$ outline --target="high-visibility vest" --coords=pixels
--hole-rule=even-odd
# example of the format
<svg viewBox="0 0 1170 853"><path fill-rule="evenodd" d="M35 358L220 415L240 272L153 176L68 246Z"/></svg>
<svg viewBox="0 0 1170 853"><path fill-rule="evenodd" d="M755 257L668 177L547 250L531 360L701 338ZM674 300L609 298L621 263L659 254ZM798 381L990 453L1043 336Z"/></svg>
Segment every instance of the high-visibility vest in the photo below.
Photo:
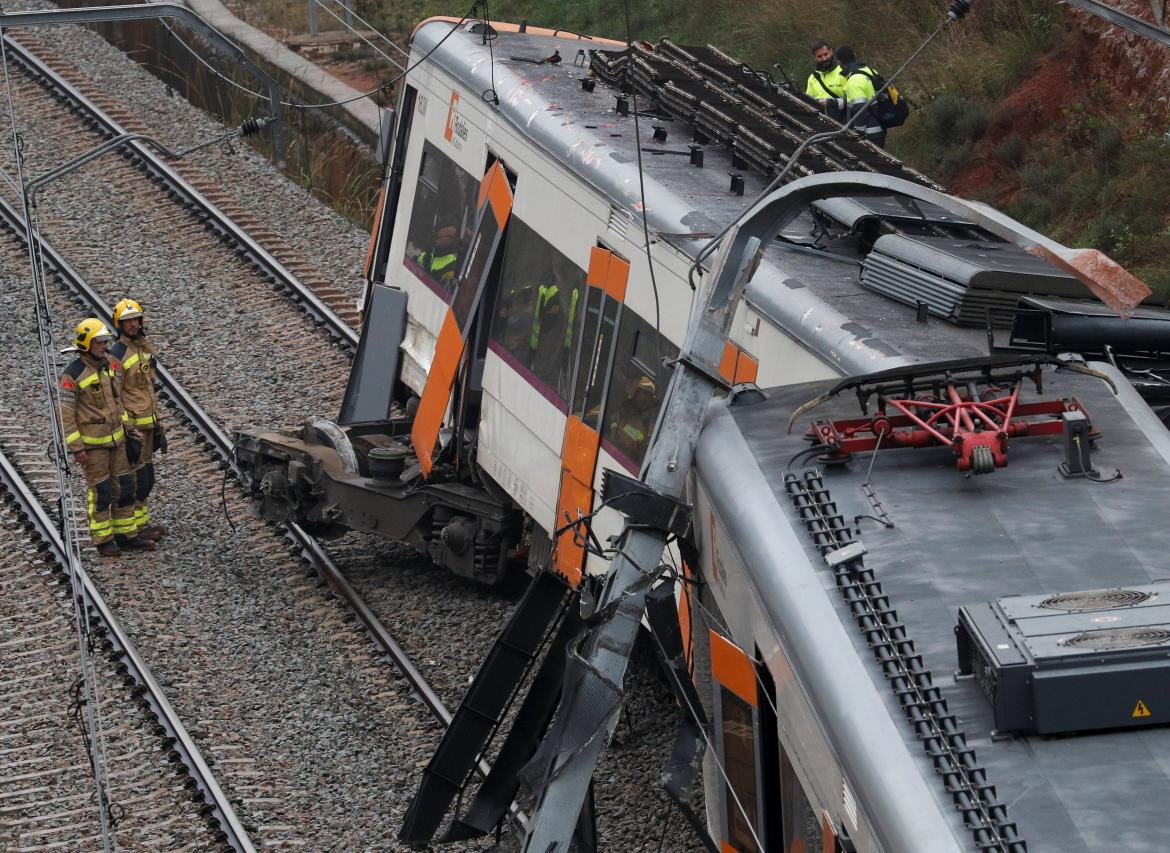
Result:
<svg viewBox="0 0 1170 853"><path fill-rule="evenodd" d="M824 100L835 100L843 96L846 82L845 76L839 66L835 66L825 73L815 70L809 75L806 87L806 95L815 99Z"/></svg>
<svg viewBox="0 0 1170 853"><path fill-rule="evenodd" d="M423 252L418 257L419 264L430 273L437 276L441 274L457 260L457 254L453 253L435 256L428 252Z"/></svg>
<svg viewBox="0 0 1170 853"><path fill-rule="evenodd" d="M529 344L531 350L535 351L539 345L541 330L541 317L543 310L548 303L558 295L558 288L557 284L539 286L536 300ZM574 289L571 294L569 312L564 334L564 348L569 349L572 345L572 335L576 309L580 293L579 289Z"/></svg>
<svg viewBox="0 0 1170 853"><path fill-rule="evenodd" d="M123 405L122 419L125 424L138 427L152 428L157 419L157 401L154 383L156 360L153 346L143 337L131 338L124 335L110 347L109 353L120 362L121 376L121 401Z"/></svg>
<svg viewBox="0 0 1170 853"><path fill-rule="evenodd" d="M877 73L867 65L855 65L847 73L845 84L844 96L850 116L864 106L875 94L875 88L871 76ZM868 135L878 134L883 131L879 120L871 112L861 117L854 126L856 130Z"/></svg>
<svg viewBox="0 0 1170 853"><path fill-rule="evenodd" d="M64 370L58 392L61 406L61 420L67 446L74 452L94 447L117 447L124 441L120 395L120 367L116 360L99 360L87 353L83 353Z"/></svg>

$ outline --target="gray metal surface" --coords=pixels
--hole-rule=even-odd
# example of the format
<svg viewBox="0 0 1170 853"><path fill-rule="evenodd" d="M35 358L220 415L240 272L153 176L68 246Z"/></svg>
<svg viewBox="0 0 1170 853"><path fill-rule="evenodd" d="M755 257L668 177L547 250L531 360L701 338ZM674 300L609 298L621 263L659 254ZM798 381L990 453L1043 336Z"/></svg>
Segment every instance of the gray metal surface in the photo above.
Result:
<svg viewBox="0 0 1170 853"><path fill-rule="evenodd" d="M478 35L463 32L452 35L437 48L431 59L474 92L494 87L499 96L498 117L637 220L640 216L637 151L631 118L616 114L615 92L599 82L592 93L583 91L579 81L586 69L568 63L578 50L590 50L590 42L569 38L500 32L493 44L494 62ZM866 372L911 362L985 353L985 337L979 332L961 332L935 324L916 324L913 309L861 288L857 273L844 264L827 263L776 242L766 241L765 261L748 288L745 300L843 375ZM732 165L730 152L712 144L705 149L705 168L691 167L688 157L668 152L684 151L692 133L685 123L642 114L646 205L649 228L693 258L706 243L702 236L715 234L750 206L769 181L756 171ZM952 198L936 192L932 197L917 195L919 204L936 205L943 213L1000 235L1005 216L978 203L954 207ZM869 173L836 173L836 178L852 175L855 185L807 199L809 205L842 195L856 201L900 192L885 176ZM435 47L454 24L433 20L418 27L411 46L417 56ZM1016 237L1065 257L1070 252L1038 234L1016 226ZM541 59L556 49L567 59L562 66L540 65L512 58ZM648 137L650 121L668 129L667 141L656 144ZM743 174L745 195L730 193L728 171ZM795 217L784 229L806 233L812 221ZM643 97L636 103L644 111L652 105Z"/></svg>
<svg viewBox="0 0 1170 853"><path fill-rule="evenodd" d="M1046 734L1165 724L1170 721L1170 603L1165 596L1170 590L1165 581L1151 585L1005 598L960 608L958 647L961 672L971 672L992 703L998 730Z"/></svg>
<svg viewBox="0 0 1170 853"><path fill-rule="evenodd" d="M1065 2L1131 31L1166 46L1170 46L1170 33L1163 28L1158 28L1139 18L1129 14L1109 4L1095 0L1062 0ZM1150 4L1156 8L1155 3Z"/></svg>
<svg viewBox="0 0 1170 853"><path fill-rule="evenodd" d="M576 683L571 678L571 665L556 713L558 719L544 743L552 747L548 779L543 780L523 848L526 853L568 852L599 756L617 726L622 698L621 686L642 621L649 584L660 575L663 551L670 536L669 528L636 523L627 515L597 607L599 613L611 608L612 614L593 628L570 654L571 664L581 658L586 671L578 670ZM702 423L693 414L703 410L723 383L717 369L740 298L758 260L759 241L736 244L734 226L695 296L686 333L642 467L640 478L653 493L680 501L684 496ZM597 721L598 706L611 699L614 705ZM566 742L579 735L584 738L574 752Z"/></svg>
<svg viewBox="0 0 1170 853"><path fill-rule="evenodd" d="M1011 244L935 237L908 237L890 234L880 237L862 264L861 282L863 286L910 306L925 302L933 315L966 325L985 326L989 311L996 325L1008 325L1016 303L1022 294L1049 295L1068 298L1088 295L1075 277Z"/></svg>
<svg viewBox="0 0 1170 853"><path fill-rule="evenodd" d="M950 675L956 667L954 632L958 607L1010 595L1033 595L1149 583L1166 576L1166 535L1156 522L1167 500L1166 479L1170 469L1170 436L1123 379L1116 398L1104 383L1089 377L1061 372L1046 375L1044 398L1077 396L1102 434L1092 461L1102 470L1121 469L1125 478L1108 484L1063 479L1056 470L1063 457L1060 436L1012 440L1008 466L984 477L966 478L957 472L948 448L879 451L870 482L896 526L890 530L862 520L867 566L873 568L962 725L1032 852L1086 853L1090 851L1159 851L1170 849L1170 829L1162 805L1170 795L1170 729L1156 728L1056 738L1026 737L992 741L992 710L975 681L954 682ZM827 389L826 382L772 389L765 404L731 410L731 415L774 494L768 517L795 527L796 520L782 483L787 461L807 444L800 435L807 422L785 436L783 426L793 408ZM863 454L845 468L826 470L825 483L847 519L873 510L860 489L871 459ZM899 725L900 736L928 785L938 784L906 725ZM857 417L857 401L838 398L817 410L816 417ZM885 685L859 635L851 631L851 645L877 687ZM890 718L901 724L901 713L891 696L883 696ZM870 761L863 751L842 755L848 764ZM801 539L811 565L818 557L808 540ZM1092 364L1118 378L1110 367Z"/></svg>
<svg viewBox="0 0 1170 853"><path fill-rule="evenodd" d="M969 218L957 216L932 204L911 205L895 196L887 197L859 198L842 197L814 202L813 207L853 231L867 221L881 219L912 223L938 223L953 226L974 226Z"/></svg>
<svg viewBox="0 0 1170 853"><path fill-rule="evenodd" d="M715 403L696 450L696 474L749 575L749 585L812 707L862 811L884 848L891 853L940 853L966 849L967 836L918 749L910 747L901 716L891 714L885 686L873 677L870 656L857 654L854 627L843 612L824 561L807 548L804 530L783 522L794 517L781 482L787 455L759 445L754 433L778 433L782 422L771 417L753 418L751 431L745 430L741 414L771 411L771 404L732 409Z"/></svg>
<svg viewBox="0 0 1170 853"><path fill-rule="evenodd" d="M400 345L406 327L407 297L404 291L382 285L374 285L367 301L367 315L343 399L338 422L344 424L383 420L389 416L401 355Z"/></svg>

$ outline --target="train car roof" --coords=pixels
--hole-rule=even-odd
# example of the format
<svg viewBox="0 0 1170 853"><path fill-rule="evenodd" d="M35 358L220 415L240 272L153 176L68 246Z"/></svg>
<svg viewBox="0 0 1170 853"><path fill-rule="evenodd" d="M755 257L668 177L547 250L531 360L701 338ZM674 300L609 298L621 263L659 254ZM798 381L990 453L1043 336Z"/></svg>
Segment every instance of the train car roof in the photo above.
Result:
<svg viewBox="0 0 1170 853"><path fill-rule="evenodd" d="M1100 433L1092 463L1107 476L1117 469L1123 476L1108 483L1064 478L1057 467L1065 458L1061 435L1012 439L1006 467L985 476L963 476L948 448L879 450L868 479L894 527L886 528L867 518L859 522L865 567L874 571L983 766L1032 853L1093 853L1170 850L1170 827L1163 805L1170 797L1170 727L1129 728L1056 736L1021 735L992 738L995 722L992 707L975 680L957 680L956 625L958 608L1013 596L1034 596L1147 584L1168 577L1166 534L1162 522L1170 464L1170 435L1118 372L1104 364L1093 365L1116 380L1117 395L1100 379L1047 367L1042 399L1078 398ZM836 674L823 668L828 645L845 630L920 773L953 819L955 839L970 844L970 839L840 595L831 571L801 524L784 486L785 473L805 467L792 457L810 445L803 435L814 418L859 418L858 399L848 391L801 417L790 435L785 428L795 408L827 391L833 383L818 382L770 389L761 403L716 407L702 434L697 459L698 478L717 510L722 506L752 583L774 625L800 663L815 708ZM845 519L876 514L862 489L872 458L859 453L845 467L822 467L825 484ZM860 801L879 802L898 793L864 789L865 779L887 779L864 749L840 757L851 780L861 780ZM799 625L801 609L811 596L830 599L841 625ZM818 708L829 725L859 730L835 733L839 743L847 733L864 742L869 724L863 717L844 722L830 708ZM792 532L777 538L775 519L787 519ZM799 540L803 556L784 544ZM1038 397L1030 389L1021 401Z"/></svg>
<svg viewBox="0 0 1170 853"><path fill-rule="evenodd" d="M415 59L433 50L429 60L475 93L494 88L501 102L495 110L518 132L593 186L626 218L631 234L640 226L639 177L633 119L616 113L615 91L599 81L594 92L585 92L580 82L588 70L588 52L593 49L616 49L612 42L590 42L572 34L550 35L548 31L518 33L499 29L490 51L468 24L452 34L453 21L433 18L417 28L412 43ZM767 259L748 286L747 302L843 374L850 375L911 363L985 353L985 332L932 319L926 324L916 322L915 310L860 287L860 255L835 255L790 246L778 241L768 248ZM751 168L733 168L729 150L712 143L706 147L704 168L694 168L684 153L692 133L684 122L643 116L640 122L648 222L655 236L693 257L707 240L746 208L765 187L769 179ZM746 183L743 197L730 192L729 172L741 173ZM664 144L652 140L654 123L666 127L668 136ZM556 50L562 55L562 65L537 64ZM584 65L574 64L580 51Z"/></svg>

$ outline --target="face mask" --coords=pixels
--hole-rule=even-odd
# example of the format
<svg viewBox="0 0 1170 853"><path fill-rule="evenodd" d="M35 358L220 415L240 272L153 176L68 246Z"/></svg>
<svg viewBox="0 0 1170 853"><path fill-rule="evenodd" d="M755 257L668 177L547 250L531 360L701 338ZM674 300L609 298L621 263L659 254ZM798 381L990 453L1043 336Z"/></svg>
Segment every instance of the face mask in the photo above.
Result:
<svg viewBox="0 0 1170 853"><path fill-rule="evenodd" d="M837 64L834 59L829 59L827 60L816 62L816 69L822 72L827 72L833 69Z"/></svg>

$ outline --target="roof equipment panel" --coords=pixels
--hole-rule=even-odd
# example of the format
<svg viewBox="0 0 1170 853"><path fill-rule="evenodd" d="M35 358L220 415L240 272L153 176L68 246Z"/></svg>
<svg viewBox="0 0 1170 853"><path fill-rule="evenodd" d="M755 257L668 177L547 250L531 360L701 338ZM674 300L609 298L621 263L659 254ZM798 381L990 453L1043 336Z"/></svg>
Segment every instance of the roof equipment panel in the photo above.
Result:
<svg viewBox="0 0 1170 853"><path fill-rule="evenodd" d="M1016 305L1021 295L1034 294L1073 298L1087 296L1087 291L1076 278L1011 244L997 242L927 237L908 237L890 234L879 238L862 265L861 282L863 286L911 307L924 302L930 314L960 325L985 326L989 316L994 326L1010 326Z"/></svg>
<svg viewBox="0 0 1170 853"><path fill-rule="evenodd" d="M960 672L973 676L992 705L997 731L1050 734L1170 723L1170 580L1142 586L1080 591L1054 595L1014 596L960 608L957 635Z"/></svg>

